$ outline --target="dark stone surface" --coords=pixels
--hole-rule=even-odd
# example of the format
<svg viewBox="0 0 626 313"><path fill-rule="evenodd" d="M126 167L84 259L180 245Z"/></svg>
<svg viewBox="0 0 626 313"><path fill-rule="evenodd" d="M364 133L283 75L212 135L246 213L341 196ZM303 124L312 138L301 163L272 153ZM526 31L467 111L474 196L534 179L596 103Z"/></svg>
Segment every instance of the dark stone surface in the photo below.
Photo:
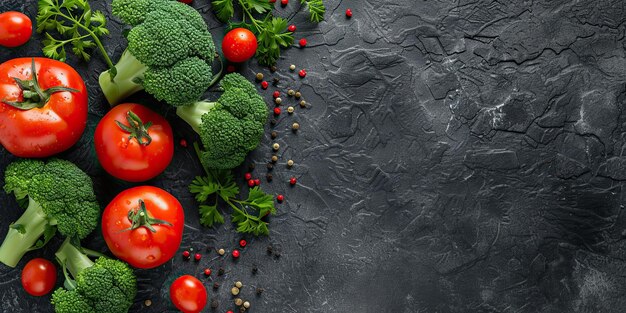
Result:
<svg viewBox="0 0 626 313"><path fill-rule="evenodd" d="M310 107L278 120L281 163L274 170L274 182L262 185L268 191L285 194L287 200L272 221L270 238L251 239L238 263L209 251L220 246L232 250L240 238L230 225L209 230L199 226L196 205L185 187L200 170L191 150L178 147L174 162L162 176L148 183L168 189L183 202L187 215L183 249L191 247L206 254L200 264L176 258L154 271L138 271L140 290L133 311L164 312L169 304L159 294L169 275L188 272L201 278L203 267L225 268L225 275L206 280L211 299L219 299L219 313L234 308L227 288L236 280L244 281L243 296L253 302L251 312L621 312L626 308L626 254L623 210L625 170L626 117L623 113L626 75L625 31L626 2L615 0L416 1L328 0L326 21L317 26L305 23L306 15L292 15L298 5L292 0L286 9L277 9L298 24L297 39L306 35L310 47L285 51L275 75L254 65L241 71L250 78L258 71L281 79L280 88L300 88ZM127 185L107 177L94 158L90 134L107 109L95 80L104 65L97 56L89 65L70 59L90 85L90 127L78 146L64 154L93 176L102 206ZM0 268L0 301L3 312L50 312L49 299L26 296L18 279L23 261L17 269ZM0 234L20 213L13 199L1 194ZM40 55L38 36L25 47L13 50L0 49L0 61L19 56ZM116 59L124 47L118 23L111 21L112 36L104 42ZM35 16L36 1L3 0L0 8L21 10ZM271 154L269 133L249 160L263 165ZM222 33L206 0L195 0L218 38ZM193 140L192 132L167 111L179 137ZM52 257L57 239L44 249L27 255L24 261L37 256ZM102 250L105 245L97 230L84 244ZM286 69L292 63L309 71L304 81ZM291 175L298 177L300 185L291 189L286 182ZM279 258L266 255L268 244L281 253ZM294 120L302 126L295 136L288 129ZM282 167L288 158L297 161L292 171ZM3 151L0 169L13 159ZM344 10L351 6L354 18L345 19ZM254 296L256 286L266 289L260 297ZM110 15L108 4L94 4ZM265 176L264 166L258 166L255 175ZM148 309L142 303L148 298L154 302ZM215 281L223 285L216 291L211 287ZM258 266L258 275L252 276L252 267ZM269 104L271 92L264 92Z"/></svg>

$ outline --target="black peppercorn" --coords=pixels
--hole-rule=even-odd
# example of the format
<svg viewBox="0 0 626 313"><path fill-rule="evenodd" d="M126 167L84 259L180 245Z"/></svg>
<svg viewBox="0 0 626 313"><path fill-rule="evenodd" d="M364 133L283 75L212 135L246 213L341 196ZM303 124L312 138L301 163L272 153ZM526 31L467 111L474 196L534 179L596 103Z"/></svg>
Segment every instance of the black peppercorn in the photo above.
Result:
<svg viewBox="0 0 626 313"><path fill-rule="evenodd" d="M213 299L211 303L211 308L215 309L218 308L219 304L219 303L217 299Z"/></svg>
<svg viewBox="0 0 626 313"><path fill-rule="evenodd" d="M272 131L271 134L271 138L273 139L277 138L277 134L278 135L276 131Z"/></svg>
<svg viewBox="0 0 626 313"><path fill-rule="evenodd" d="M218 275L221 276L225 273L224 269L222 268L221 267L218 271Z"/></svg>
<svg viewBox="0 0 626 313"><path fill-rule="evenodd" d="M277 120L276 119L272 119L270 122L271 125L274 126L277 124Z"/></svg>
<svg viewBox="0 0 626 313"><path fill-rule="evenodd" d="M260 288L256 288L256 294L259 295L263 293L264 291L264 289L259 287Z"/></svg>
<svg viewBox="0 0 626 313"><path fill-rule="evenodd" d="M248 169L250 173L251 172L255 169L255 163L252 163L248 165Z"/></svg>
<svg viewBox="0 0 626 313"><path fill-rule="evenodd" d="M268 246L267 248L267 252L268 254L272 254L273 252L273 248L272 246Z"/></svg>
<svg viewBox="0 0 626 313"><path fill-rule="evenodd" d="M266 176L267 181L270 182L274 179L273 178L272 174L269 174L269 172Z"/></svg>
<svg viewBox="0 0 626 313"><path fill-rule="evenodd" d="M220 285L218 284L220 283L215 282L213 285L214 290L215 289L218 289Z"/></svg>
<svg viewBox="0 0 626 313"><path fill-rule="evenodd" d="M273 65L270 67L270 71L273 73L277 71L277 67L274 65Z"/></svg>
<svg viewBox="0 0 626 313"><path fill-rule="evenodd" d="M258 269L255 265L252 269L252 273L255 274L259 273L258 272Z"/></svg>
<svg viewBox="0 0 626 313"><path fill-rule="evenodd" d="M270 170L274 169L273 168L273 164L272 163L268 163L267 165L267 169Z"/></svg>
<svg viewBox="0 0 626 313"><path fill-rule="evenodd" d="M277 78L273 78L273 85L276 86L279 84L280 80Z"/></svg>

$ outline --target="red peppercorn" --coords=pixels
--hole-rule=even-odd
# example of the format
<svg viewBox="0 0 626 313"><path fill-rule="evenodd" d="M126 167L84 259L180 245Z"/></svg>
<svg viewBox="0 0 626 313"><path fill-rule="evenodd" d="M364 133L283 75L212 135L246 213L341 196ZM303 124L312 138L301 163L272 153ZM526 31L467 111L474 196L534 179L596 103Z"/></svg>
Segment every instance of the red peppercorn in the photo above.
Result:
<svg viewBox="0 0 626 313"><path fill-rule="evenodd" d="M302 78L306 77L307 73L306 70L303 69L299 71L299 76Z"/></svg>
<svg viewBox="0 0 626 313"><path fill-rule="evenodd" d="M250 179L247 183L249 187L254 187L255 185L255 184L254 180Z"/></svg>
<svg viewBox="0 0 626 313"><path fill-rule="evenodd" d="M179 143L180 143L180 146L185 147L187 147L187 141L185 139L181 139Z"/></svg>
<svg viewBox="0 0 626 313"><path fill-rule="evenodd" d="M352 17L352 11L351 9L347 9L345 14L346 14L347 17L350 18Z"/></svg>
<svg viewBox="0 0 626 313"><path fill-rule="evenodd" d="M198 261L202 258L201 254L197 253L196 253L194 257L195 260Z"/></svg>
<svg viewBox="0 0 626 313"><path fill-rule="evenodd" d="M228 65L227 68L227 72L230 73L234 72L236 70L235 66L231 65Z"/></svg>
<svg viewBox="0 0 626 313"><path fill-rule="evenodd" d="M304 38L303 38L299 40L299 44L301 47L305 47L307 44L307 40Z"/></svg>
<svg viewBox="0 0 626 313"><path fill-rule="evenodd" d="M292 24L292 25L289 26L288 29L289 32L295 32L296 30L296 26Z"/></svg>
<svg viewBox="0 0 626 313"><path fill-rule="evenodd" d="M270 84L266 81L263 81L261 84L261 85L263 89L267 89L269 85Z"/></svg>
<svg viewBox="0 0 626 313"><path fill-rule="evenodd" d="M187 4L191 4L193 0L178 0L179 2Z"/></svg>
<svg viewBox="0 0 626 313"><path fill-rule="evenodd" d="M281 113L281 109L277 107L273 109L274 114L276 115L280 115Z"/></svg>
<svg viewBox="0 0 626 313"><path fill-rule="evenodd" d="M245 239L241 239L239 242L239 244L241 247L245 247L247 245L247 241Z"/></svg>
<svg viewBox="0 0 626 313"><path fill-rule="evenodd" d="M244 176L246 180L250 180L252 177L251 173L246 173L245 176Z"/></svg>
<svg viewBox="0 0 626 313"><path fill-rule="evenodd" d="M283 202L284 200L284 196L282 194L278 194L280 195L277 195L277 201L279 202Z"/></svg>
<svg viewBox="0 0 626 313"><path fill-rule="evenodd" d="M254 182L255 186L259 186L261 182L260 179L255 179Z"/></svg>
<svg viewBox="0 0 626 313"><path fill-rule="evenodd" d="M190 256L190 252L188 251L184 251L182 254L184 258L189 258Z"/></svg>
<svg viewBox="0 0 626 313"><path fill-rule="evenodd" d="M274 91L273 94L273 98L277 98L280 97L280 92L278 91Z"/></svg>
<svg viewBox="0 0 626 313"><path fill-rule="evenodd" d="M240 257L240 253L239 250L235 249L232 251L232 255L234 258L238 258Z"/></svg>
<svg viewBox="0 0 626 313"><path fill-rule="evenodd" d="M289 182L291 185L295 185L297 182L296 178L295 177L291 177L289 181Z"/></svg>
<svg viewBox="0 0 626 313"><path fill-rule="evenodd" d="M208 268L204 270L204 274L207 276L210 276L212 272L211 269Z"/></svg>
<svg viewBox="0 0 626 313"><path fill-rule="evenodd" d="M230 310L225 313L232 313L234 312ZM270 2L275 2L275 0L270 0Z"/></svg>
<svg viewBox="0 0 626 313"><path fill-rule="evenodd" d="M284 6L286 6L287 5L289 1L287 0L281 0L281 4Z"/></svg>

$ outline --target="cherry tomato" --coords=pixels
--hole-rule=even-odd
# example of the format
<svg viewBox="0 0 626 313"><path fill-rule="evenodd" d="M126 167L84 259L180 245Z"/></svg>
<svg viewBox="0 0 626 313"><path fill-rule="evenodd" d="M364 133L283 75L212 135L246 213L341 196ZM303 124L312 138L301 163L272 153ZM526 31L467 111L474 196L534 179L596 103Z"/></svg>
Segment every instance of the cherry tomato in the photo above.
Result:
<svg viewBox="0 0 626 313"><path fill-rule="evenodd" d="M244 28L235 28L227 33L223 39L222 46L224 57L228 60L235 63L244 62L253 57L257 49L257 39L253 33L249 30Z"/></svg>
<svg viewBox="0 0 626 313"><path fill-rule="evenodd" d="M201 282L195 277L188 275L184 275L175 280L170 287L170 298L174 305L181 311L185 313L198 313L204 308L207 302L207 291Z"/></svg>
<svg viewBox="0 0 626 313"><path fill-rule="evenodd" d="M18 47L28 42L32 34L32 23L29 17L19 12L11 11L0 13L0 46L9 47Z"/></svg>
<svg viewBox="0 0 626 313"><path fill-rule="evenodd" d="M34 296L42 296L47 294L54 288L57 277L56 267L53 263L45 259L40 258L36 258L31 260L27 263L22 271L21 278L22 285L26 292Z"/></svg>
<svg viewBox="0 0 626 313"><path fill-rule="evenodd" d="M105 115L97 126L94 139L97 156L103 168L114 177L127 181L136 182L144 181L155 177L164 171L172 160L174 151L174 139L170 125L163 117L144 106L132 103L124 103L116 106Z"/></svg>
<svg viewBox="0 0 626 313"><path fill-rule="evenodd" d="M66 150L75 144L81 137L87 122L87 106L88 100L86 87L81 77L75 70L65 63L45 58L16 58L0 64L0 126L0 143L11 153L19 157L32 158L41 158L50 156ZM34 83L34 72L39 88L35 88L43 91L43 99L35 92L34 87L19 86L14 77L26 82Z"/></svg>
<svg viewBox="0 0 626 313"><path fill-rule="evenodd" d="M149 269L161 265L171 259L176 253L182 240L184 221L184 211L179 201L173 196L160 188L149 186L140 186L125 190L116 196L104 210L102 218L102 232L108 247L115 256L137 268Z"/></svg>

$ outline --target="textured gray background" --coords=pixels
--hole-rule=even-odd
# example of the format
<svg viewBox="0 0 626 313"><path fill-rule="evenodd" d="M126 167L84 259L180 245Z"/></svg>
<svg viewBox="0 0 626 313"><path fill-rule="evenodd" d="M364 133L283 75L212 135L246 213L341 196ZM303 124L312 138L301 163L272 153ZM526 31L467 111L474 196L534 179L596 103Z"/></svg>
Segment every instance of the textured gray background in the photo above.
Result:
<svg viewBox="0 0 626 313"><path fill-rule="evenodd" d="M200 277L203 267L227 269L227 275L212 278L226 284L216 292L209 288L211 298L220 299L219 313L233 308L228 289L234 280L244 280L243 296L251 301L255 312L623 312L626 304L623 189L626 178L626 117L623 113L626 73L625 39L626 4L620 0L445 1L399 0L327 1L326 21L317 26L306 23L304 14L292 18L298 26L297 39L305 35L309 41L308 49L289 49L279 63L280 88L300 88L312 106L291 116L283 115L278 123L281 163L292 157L297 164L291 171L277 166L274 183L262 185L266 190L287 195L271 225L271 237L251 240L238 263L206 251L214 247L233 248L239 238L230 225L209 230L198 226L196 206L185 187L200 170L191 150L178 147L170 169L150 183L167 189L180 199L186 208L187 225L182 248L200 249L206 256L199 264L178 257L155 271L139 271L140 291L133 311L164 312L169 305L159 294L166 278L173 273L191 273ZM127 185L107 177L94 158L90 134L107 108L95 82L104 65L96 55L90 66L71 60L90 86L90 125L79 145L63 155L93 175L102 206ZM18 280L19 269L0 268L0 300L3 312L50 312L47 298L33 298L24 293ZM13 199L1 193L0 234L20 213ZM27 45L15 50L0 49L0 61L19 56L41 55L38 36ZM256 176L265 176L264 162L271 156L269 136L249 159L257 163ZM119 23L111 21L112 36L103 41L116 60L123 48ZM2 0L1 10L14 9L36 14L36 1ZM219 41L222 32L206 0L195 0ZM165 112L175 127L177 136L192 141L192 132L169 112ZM52 257L57 240L43 250L26 255L25 261L36 256ZM286 69L293 62L310 73L303 81ZM105 248L98 231L84 243L91 248ZM299 178L299 185L292 190L285 181L293 174ZM268 256L265 251L270 244L281 252L280 258ZM287 129L294 120L303 126L296 136ZM295 0L285 9L277 10L287 16L298 8ZM241 71L250 78L260 69L254 65ZM13 159L3 150L0 169ZM343 10L351 6L355 16L347 21ZM267 289L260 298L253 296L255 286ZM94 4L110 15L108 4ZM256 263L260 272L254 277L250 270ZM154 305L145 309L143 300L151 299Z"/></svg>

